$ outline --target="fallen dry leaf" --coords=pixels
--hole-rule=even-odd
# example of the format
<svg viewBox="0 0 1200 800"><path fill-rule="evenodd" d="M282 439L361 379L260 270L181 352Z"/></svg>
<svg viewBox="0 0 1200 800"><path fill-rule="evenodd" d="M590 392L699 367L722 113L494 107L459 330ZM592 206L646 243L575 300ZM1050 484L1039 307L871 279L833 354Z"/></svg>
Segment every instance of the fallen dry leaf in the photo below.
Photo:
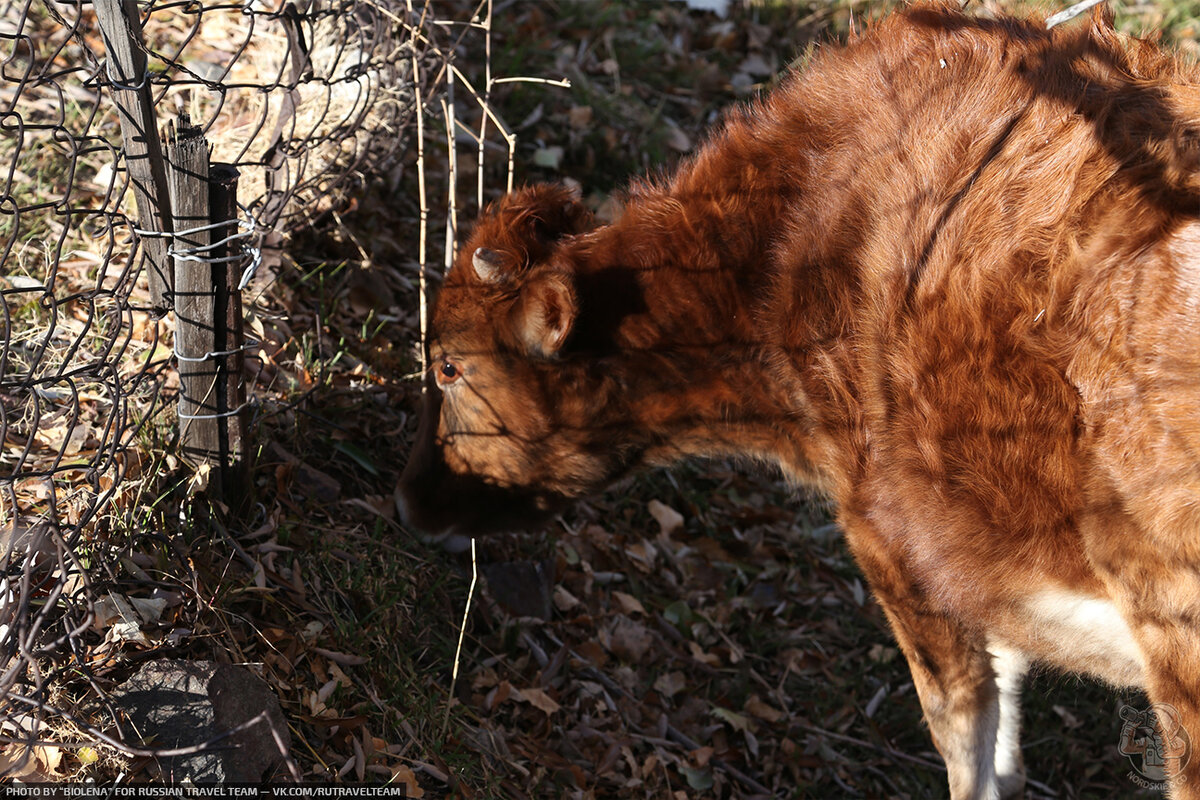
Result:
<svg viewBox="0 0 1200 800"><path fill-rule="evenodd" d="M626 617L619 617L609 634L607 646L610 652L622 660L632 664L642 662L647 656L654 644L654 637L646 627Z"/></svg>
<svg viewBox="0 0 1200 800"><path fill-rule="evenodd" d="M553 601L556 608L561 612L567 612L579 605L580 601L565 588L560 585L554 587L553 596Z"/></svg>
<svg viewBox="0 0 1200 800"><path fill-rule="evenodd" d="M150 643L141 629L141 619L125 595L110 592L95 603L95 617L92 624L96 630L105 632L109 641L131 641L146 645Z"/></svg>
<svg viewBox="0 0 1200 800"><path fill-rule="evenodd" d="M683 672L676 671L661 674L654 682L653 688L666 697L670 698L682 691L687 685L687 679Z"/></svg>
<svg viewBox="0 0 1200 800"><path fill-rule="evenodd" d="M696 641L688 641L688 646L690 653L695 660L713 667L720 666L720 657L714 654L706 652Z"/></svg>
<svg viewBox="0 0 1200 800"><path fill-rule="evenodd" d="M744 707L744 711L767 722L775 723L784 718L784 714L761 700L758 695L751 695Z"/></svg>
<svg viewBox="0 0 1200 800"><path fill-rule="evenodd" d="M750 719L746 716L722 707L717 707L712 710L713 715L723 720L732 726L736 730L745 732L750 730L752 725Z"/></svg>
<svg viewBox="0 0 1200 800"><path fill-rule="evenodd" d="M206 462L199 465L188 481L187 486L187 493L188 497L193 497L206 491L208 487L211 469L211 464Z"/></svg>
<svg viewBox="0 0 1200 800"><path fill-rule="evenodd" d="M650 500L647 506L649 512L657 522L663 535L669 536L683 527L684 517L676 510L657 500Z"/></svg>
<svg viewBox="0 0 1200 800"><path fill-rule="evenodd" d="M0 752L0 773L10 780L17 780L29 782L43 782L46 778L39 772L37 760L29 750L19 745L10 745L5 752Z"/></svg>
<svg viewBox="0 0 1200 800"><path fill-rule="evenodd" d="M392 783L404 786L405 792L405 796L416 800L424 797L424 791L420 786L413 771L405 765L397 765L392 768Z"/></svg>
<svg viewBox="0 0 1200 800"><path fill-rule="evenodd" d="M33 748L38 761L42 767L45 774L52 777L58 776L62 758L62 752L61 748L50 745L36 746Z"/></svg>
<svg viewBox="0 0 1200 800"><path fill-rule="evenodd" d="M633 614L635 613L645 615L646 611L642 603L635 597L626 593L618 591L614 591L613 596L623 613L628 614Z"/></svg>
<svg viewBox="0 0 1200 800"><path fill-rule="evenodd" d="M561 706L543 690L538 688L526 688L519 691L520 698L549 715L558 711Z"/></svg>
<svg viewBox="0 0 1200 800"><path fill-rule="evenodd" d="M650 573L654 568L657 552L654 546L649 541L642 540L626 547L626 552L634 562L637 567L644 573Z"/></svg>

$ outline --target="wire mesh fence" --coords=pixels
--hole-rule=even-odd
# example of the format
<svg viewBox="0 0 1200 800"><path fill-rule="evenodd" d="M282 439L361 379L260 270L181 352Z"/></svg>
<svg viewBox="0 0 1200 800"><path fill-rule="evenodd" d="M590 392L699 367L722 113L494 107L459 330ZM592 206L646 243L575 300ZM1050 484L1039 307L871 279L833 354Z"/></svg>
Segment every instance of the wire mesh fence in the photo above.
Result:
<svg viewBox="0 0 1200 800"><path fill-rule="evenodd" d="M450 37L462 35L411 0L350 0L277 4L272 1L112 3L50 0L0 1L0 389L0 745L0 774L17 774L48 740L104 741L131 752L119 723L105 733L89 721L107 696L94 677L161 612L166 582L151 576L132 539L159 535L166 507L156 501L165 469L151 443L176 440L182 371L169 286L156 289L153 271L169 260L192 257L231 272L253 298L279 269L286 233L345 202L367 179L397 183L406 149L422 134L422 107L445 92ZM208 140L212 161L233 166L240 175L235 233L221 238L230 255L222 258L180 246L180 232L152 221L167 208L169 193L140 162L161 124L184 113ZM130 134L128 112L113 101L138 92L150 98L153 114ZM133 77L117 62L118 37L128 33L145 72ZM107 4L125 15L116 28L97 18ZM143 203L145 191L157 192L157 207Z"/></svg>

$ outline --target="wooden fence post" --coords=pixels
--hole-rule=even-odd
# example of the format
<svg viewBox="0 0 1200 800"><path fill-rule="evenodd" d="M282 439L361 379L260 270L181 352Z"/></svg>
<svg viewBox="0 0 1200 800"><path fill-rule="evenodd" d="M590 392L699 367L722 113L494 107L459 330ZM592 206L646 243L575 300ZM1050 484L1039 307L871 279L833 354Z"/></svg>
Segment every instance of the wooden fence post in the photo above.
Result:
<svg viewBox="0 0 1200 800"><path fill-rule="evenodd" d="M199 469L208 469L208 495L233 505L246 495L247 441L245 430L241 305L236 264L239 260L236 240L228 239L237 232L236 188L238 172L228 165L209 166L207 141L184 113L170 127L168 135L169 186L174 218L174 290L176 322L176 354L181 384L179 412L182 454Z"/></svg>
<svg viewBox="0 0 1200 800"><path fill-rule="evenodd" d="M138 228L147 234L141 238L146 259L152 307L164 314L170 307L173 269L167 255L172 216L166 189L166 172L149 83L146 56L142 44L142 30L136 0L94 0L93 4L105 45L108 75L113 87L113 98L118 108L127 167L134 190L139 215Z"/></svg>
<svg viewBox="0 0 1200 800"><path fill-rule="evenodd" d="M175 349L181 386L178 408L181 447L185 458L198 467L220 463L217 418L216 366L212 354L215 350L215 294L208 261L210 238L208 164L207 144L200 128L191 126L187 115L182 115L167 127L169 182L174 233L173 245L176 329Z"/></svg>

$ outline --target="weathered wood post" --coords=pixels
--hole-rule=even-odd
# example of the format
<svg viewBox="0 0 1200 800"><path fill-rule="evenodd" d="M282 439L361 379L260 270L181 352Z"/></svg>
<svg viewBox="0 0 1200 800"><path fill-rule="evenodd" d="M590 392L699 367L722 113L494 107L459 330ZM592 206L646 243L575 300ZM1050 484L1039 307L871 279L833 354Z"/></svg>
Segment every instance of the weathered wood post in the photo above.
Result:
<svg viewBox="0 0 1200 800"><path fill-rule="evenodd" d="M176 329L175 350L181 385L178 413L181 445L185 459L200 468L217 464L219 451L217 415L216 370L212 354L215 349L215 294L208 260L210 238L208 164L207 144L199 127L193 127L186 115L168 125L169 184L175 236L172 245L174 272Z"/></svg>
<svg viewBox="0 0 1200 800"><path fill-rule="evenodd" d="M235 266L240 259L235 241L230 239L236 232L236 193L237 171L227 165L215 165L210 173L207 143L200 128L192 126L184 113L168 128L169 181L173 222L174 293L176 321L175 348L181 385L178 409L182 455L199 470L208 470L208 495L233 505L246 493L246 456L241 309Z"/></svg>
<svg viewBox="0 0 1200 800"><path fill-rule="evenodd" d="M142 44L142 27L135 0L96 0L93 4L105 45L108 75L113 87L113 98L118 108L127 167L133 187L138 210L138 225L145 254L152 306L163 314L171 307L172 267L167 254L172 215L167 194L166 171L150 87L146 56Z"/></svg>

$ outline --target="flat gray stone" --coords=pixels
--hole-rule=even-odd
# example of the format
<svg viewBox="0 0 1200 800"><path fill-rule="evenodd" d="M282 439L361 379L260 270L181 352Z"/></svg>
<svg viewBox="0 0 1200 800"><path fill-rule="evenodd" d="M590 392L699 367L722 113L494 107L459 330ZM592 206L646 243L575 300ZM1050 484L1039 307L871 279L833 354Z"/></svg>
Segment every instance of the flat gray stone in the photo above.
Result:
<svg viewBox="0 0 1200 800"><path fill-rule="evenodd" d="M117 690L113 697L127 715L134 734L150 747L168 749L190 747L202 744L266 712L266 719L215 743L214 747L195 754L158 758L163 778L170 782L214 783L219 782L257 783L271 778L283 763L291 741L276 695L265 682L243 667L199 661L158 660L147 663Z"/></svg>

